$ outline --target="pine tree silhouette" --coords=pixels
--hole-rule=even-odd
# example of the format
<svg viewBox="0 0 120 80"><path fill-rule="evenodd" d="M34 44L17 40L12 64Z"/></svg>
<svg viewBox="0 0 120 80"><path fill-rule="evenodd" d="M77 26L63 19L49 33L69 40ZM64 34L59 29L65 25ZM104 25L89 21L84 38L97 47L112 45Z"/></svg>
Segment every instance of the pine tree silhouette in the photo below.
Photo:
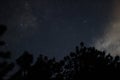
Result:
<svg viewBox="0 0 120 80"><path fill-rule="evenodd" d="M34 58L33 60L33 55L26 51L17 59L16 60L16 64L19 65L20 69L7 80L10 80L48 80L81 80L89 78L90 79L104 79L104 77L105 77L109 78L115 74L115 77L119 77L120 76L116 74L120 74L120 57L116 55L115 57L111 56L110 54L106 54L106 52L104 51L100 51L96 49L94 48L96 47L86 47L82 41L79 46L76 46L75 51L76 52L70 52L70 54L66 56L62 59L60 61L56 61L56 57L51 59L46 56L40 54L37 59L35 63L33 65ZM8 61L5 60L11 57L11 52L7 51L6 52L2 51L0 51L0 59L1 57L0 66L0 80L4 80L4 78L8 72L9 72L14 68L15 64L6 62ZM0 40L1 38L1 37L7 29L5 25L0 25ZM0 41L0 46L6 45L5 44L5 42L1 40Z"/></svg>
<svg viewBox="0 0 120 80"><path fill-rule="evenodd" d="M0 61L1 59L0 64L0 80L4 80L3 79L8 72L13 69L14 65L13 63L9 63L5 60L8 59L9 59L11 54L9 51L3 52L5 51L0 51ZM1 24L0 27L0 40L1 38L7 29L7 27L5 25ZM4 46L5 44L5 42L1 40L0 41L0 46Z"/></svg>

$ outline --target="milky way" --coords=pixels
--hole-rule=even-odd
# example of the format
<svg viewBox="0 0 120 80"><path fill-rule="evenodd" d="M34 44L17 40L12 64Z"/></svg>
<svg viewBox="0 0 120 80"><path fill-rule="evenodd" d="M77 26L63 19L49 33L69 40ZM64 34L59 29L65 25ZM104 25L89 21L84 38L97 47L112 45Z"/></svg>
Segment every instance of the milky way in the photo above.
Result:
<svg viewBox="0 0 120 80"><path fill-rule="evenodd" d="M31 4L30 6L29 1L28 3L27 1L23 3L23 9L16 8L19 10L17 15L16 12L14 12L13 17L16 17L12 20L16 22L13 24L16 24L18 29L20 30L18 30L23 38L25 35L26 33L28 37L28 33L30 35L32 35L33 31L34 33L38 26L37 19L36 15L35 17L31 8Z"/></svg>
<svg viewBox="0 0 120 80"><path fill-rule="evenodd" d="M3 38L5 39L7 44L4 49L10 50L13 54L14 59L15 58L21 54L26 50L32 53L36 56L40 54L40 53L46 55L53 57L54 56L58 58L62 58L63 56L68 54L70 51L74 51L75 46L77 45L79 46L80 41L84 41L87 45L92 44L92 39L102 34L103 31L105 26L102 25L106 24L109 11L111 5L111 1L109 0L108 2L104 0L53 0L6 0L2 0L0 4L0 23L5 24L8 26L8 30Z"/></svg>

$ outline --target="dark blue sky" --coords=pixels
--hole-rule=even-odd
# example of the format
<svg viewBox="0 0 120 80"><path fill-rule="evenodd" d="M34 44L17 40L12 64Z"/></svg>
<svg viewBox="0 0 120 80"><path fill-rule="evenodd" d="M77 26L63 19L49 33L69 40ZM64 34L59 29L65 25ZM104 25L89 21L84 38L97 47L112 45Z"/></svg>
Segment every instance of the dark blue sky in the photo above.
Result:
<svg viewBox="0 0 120 80"><path fill-rule="evenodd" d="M13 52L13 57L19 56L19 55L23 53L24 50L27 50L35 55L38 55L39 53L50 56L50 57L55 56L58 58L60 58L67 54L71 51L73 51L76 45L79 45L80 41L84 41L87 45L92 45L95 41L97 38L101 36L105 28L105 26L110 19L111 12L112 6L112 0L107 1L105 0L16 0L4 0L0 1L0 24L4 24L8 26L8 30L4 36L4 40L5 39L7 44L4 48Z"/></svg>

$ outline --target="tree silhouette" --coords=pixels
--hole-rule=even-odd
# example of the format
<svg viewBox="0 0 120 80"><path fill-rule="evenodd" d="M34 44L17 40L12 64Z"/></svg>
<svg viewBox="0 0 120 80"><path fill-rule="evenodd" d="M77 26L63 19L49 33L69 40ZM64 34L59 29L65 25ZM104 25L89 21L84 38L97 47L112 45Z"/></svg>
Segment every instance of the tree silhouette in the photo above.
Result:
<svg viewBox="0 0 120 80"><path fill-rule="evenodd" d="M21 68L16 74L12 76L9 80L35 80L33 79L39 80L43 79L44 80L74 80L87 79L87 78L91 79L95 79L95 76L100 78L103 79L105 77L110 77L109 75L117 73L120 73L120 61L119 63L120 57L118 56L113 57L109 54L106 54L105 51L99 51L93 47L85 47L83 43L82 42L82 46L81 43L79 48L77 45L75 52L72 52L68 55L64 57L65 58L59 61L56 61L55 58L51 59L50 60L47 56L39 55L39 56L36 62L32 65L31 64L33 60L33 59L32 55L27 52L24 53L21 57L16 60L17 64L19 64Z"/></svg>
<svg viewBox="0 0 120 80"><path fill-rule="evenodd" d="M9 71L13 69L14 65L13 63L9 63L5 60L8 59L9 59L11 54L9 51L5 52L4 51L0 51L0 80L3 80L3 76L4 78L5 76ZM1 40L2 35L4 34L7 29L5 25L1 24L0 27L0 46L4 46L5 44L5 42Z"/></svg>
<svg viewBox="0 0 120 80"><path fill-rule="evenodd" d="M7 27L5 25L1 24L0 25L0 39L2 35L3 37L3 35L7 29ZM4 45L5 43L5 42L0 40L0 45Z"/></svg>
<svg viewBox="0 0 120 80"><path fill-rule="evenodd" d="M96 49L94 48L96 47L86 47L82 41L79 46L76 46L75 51L76 52L70 52L70 54L66 56L62 59L60 61L56 61L56 58L51 58L53 59L48 58L48 57L41 54L37 57L37 59L34 64L33 61L34 63L33 55L26 51L17 59L16 60L16 64L15 64L6 62L6 59L10 58L11 54L9 51L3 52L5 51L0 51L0 56L2 60L0 62L0 80L4 80L4 77L6 77L6 74L11 71L17 63L17 65L21 68L7 80L11 80L49 80L75 80L88 79L86 78L93 79L104 79L104 77L105 77L109 78L115 74L116 76L114 77L120 77L116 74L120 74L120 57L117 55L114 57L109 54L105 54L107 53L104 51L100 51ZM6 26L2 25L0 25L0 36L2 36L5 31L7 30ZM1 46L5 45L5 42L0 40L0 44ZM0 38L1 40L1 37Z"/></svg>

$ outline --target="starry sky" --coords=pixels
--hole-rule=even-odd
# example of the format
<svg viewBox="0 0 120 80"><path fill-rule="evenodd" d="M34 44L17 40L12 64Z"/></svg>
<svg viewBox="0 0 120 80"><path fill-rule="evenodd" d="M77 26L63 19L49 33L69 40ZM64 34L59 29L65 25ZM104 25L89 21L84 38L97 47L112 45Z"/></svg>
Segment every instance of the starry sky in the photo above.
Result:
<svg viewBox="0 0 120 80"><path fill-rule="evenodd" d="M3 38L6 42L6 45L2 49L9 50L13 53L13 57L16 57L20 55L25 51L27 50L28 51L36 56L40 54L49 55L47 56L54 57L54 56L59 59L66 55L71 51L74 51L76 45L77 46L82 40L87 45L93 46L95 45L98 49L102 49L104 45L101 46L99 42L104 37L106 29L109 29L108 25L112 19L113 13L113 9L115 5L113 4L114 0L1 0L0 3L0 24L4 24L7 25L8 29ZM106 40L103 40L104 44L105 42L104 41Z"/></svg>

